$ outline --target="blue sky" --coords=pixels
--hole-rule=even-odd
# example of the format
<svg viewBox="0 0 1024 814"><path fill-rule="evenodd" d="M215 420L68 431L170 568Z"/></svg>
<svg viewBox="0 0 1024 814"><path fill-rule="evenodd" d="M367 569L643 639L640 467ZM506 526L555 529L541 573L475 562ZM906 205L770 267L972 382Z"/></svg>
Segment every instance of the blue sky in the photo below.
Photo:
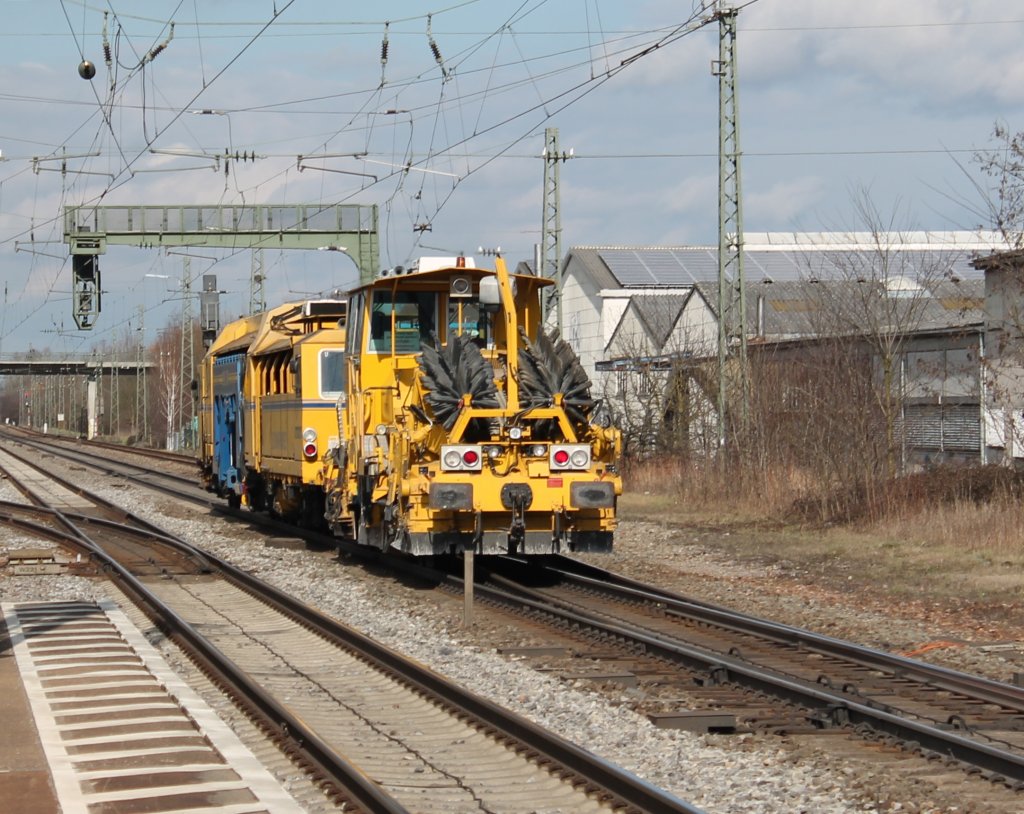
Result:
<svg viewBox="0 0 1024 814"><path fill-rule="evenodd" d="M699 2L582 0L378 2L370 6L297 0L151 0L147 2L0 0L4 21L0 34L0 270L5 292L0 328L0 353L38 349L74 352L117 341L144 324L148 340L180 310L184 257L152 249L113 248L101 258L104 308L93 332L74 331L69 294L72 277L58 222L62 206L74 204L362 203L380 205L383 263L391 266L420 256L500 246L510 263L531 257L541 226L543 129L554 126L574 158L561 165L563 246L716 243L718 84L709 69L718 47L717 24L686 32L687 19L701 17ZM862 226L854 199L868 195L874 207L903 229L971 229L983 224L971 152L990 145L994 122L1024 130L1024 64L1018 44L1024 31L1022 0L756 0L740 10L738 43L745 227L751 231L851 230ZM267 251L264 256L270 305L353 283L353 264L337 253ZM240 315L249 303L250 254L196 250L191 275L217 274L225 319ZM215 171L211 155L227 150L259 156ZM97 65L96 78L85 82L76 71L83 56ZM175 35L153 60L142 58L167 39L172 19ZM113 60L109 71L102 51L104 22ZM348 156L297 160L327 152ZM380 64L386 31L388 60Z"/></svg>

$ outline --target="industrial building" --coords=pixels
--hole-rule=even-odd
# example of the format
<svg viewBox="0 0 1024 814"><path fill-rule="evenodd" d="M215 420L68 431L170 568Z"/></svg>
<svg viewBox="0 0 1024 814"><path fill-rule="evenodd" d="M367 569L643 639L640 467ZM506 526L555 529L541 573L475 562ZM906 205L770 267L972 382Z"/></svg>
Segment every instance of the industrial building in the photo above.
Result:
<svg viewBox="0 0 1024 814"><path fill-rule="evenodd" d="M920 232L893 234L861 233L746 233L744 239L746 334L751 363L771 359L774 371L792 370L824 346L841 342L857 346L868 375L877 376L890 347L893 387L898 391L900 443L904 464L994 461L1024 456L1024 444L1013 441L1024 403L1024 366L1002 353L998 378L993 378L989 363L997 349L1010 346L1008 328L995 325L1017 310L1004 306L1008 298L1021 302L1021 286L1008 287L1006 266L982 260L1005 251L1006 242L994 232ZM690 449L712 450L717 436L717 377L708 371L717 365L718 325L718 247L700 246L640 247L580 247L570 249L561 262L563 333L577 351L595 387L617 419L638 433L640 445L658 445L669 423L685 433ZM680 422L680 398L686 403L687 420Z"/></svg>

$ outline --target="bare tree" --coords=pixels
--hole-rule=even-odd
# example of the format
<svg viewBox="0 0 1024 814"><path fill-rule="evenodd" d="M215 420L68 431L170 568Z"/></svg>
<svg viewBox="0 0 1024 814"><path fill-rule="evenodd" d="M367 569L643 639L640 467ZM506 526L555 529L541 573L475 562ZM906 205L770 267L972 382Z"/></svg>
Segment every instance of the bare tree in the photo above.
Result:
<svg viewBox="0 0 1024 814"><path fill-rule="evenodd" d="M886 474L891 477L897 473L901 443L899 436L905 396L905 382L899 373L908 341L923 323L933 300L932 290L942 278L947 266L928 253L906 251L908 237L896 225L903 218L898 208L884 217L864 190L853 199L864 229L850 243L863 245L859 251L826 252L825 258L833 268L833 281L821 281L813 289L813 298L820 307L814 313L815 335L834 338L837 343L845 341L866 349L870 355L876 379L872 394L873 406L882 418L886 453Z"/></svg>
<svg viewBox="0 0 1024 814"><path fill-rule="evenodd" d="M1024 133L1013 132L1004 124L997 122L993 129L994 146L974 153L973 161L990 181L989 187L974 182L982 202L982 214L988 224L1002 235L1008 246L1017 249L1024 247Z"/></svg>
<svg viewBox="0 0 1024 814"><path fill-rule="evenodd" d="M758 471L785 478L819 505L823 517L845 512L839 501L859 500L877 506L884 497L883 485L903 470L907 419L908 387L914 380L908 369L908 352L916 334L935 313L935 288L941 284L950 259L934 253L908 250L909 236L896 227L906 218L898 209L884 217L864 191L854 198L862 228L840 235L835 249L824 247L806 254L806 267L799 283L775 285L754 295L770 299L776 324L750 345L751 419L749 430L740 440L742 461L753 479ZM763 302L747 311L760 312Z"/></svg>
<svg viewBox="0 0 1024 814"><path fill-rule="evenodd" d="M180 348L180 326L171 325L163 330L156 341L149 347L149 356L157 365L155 386L149 390L156 401L155 410L151 412L156 418L153 429L155 437L163 432L167 440L167 448L175 448L175 439L181 427L182 407Z"/></svg>

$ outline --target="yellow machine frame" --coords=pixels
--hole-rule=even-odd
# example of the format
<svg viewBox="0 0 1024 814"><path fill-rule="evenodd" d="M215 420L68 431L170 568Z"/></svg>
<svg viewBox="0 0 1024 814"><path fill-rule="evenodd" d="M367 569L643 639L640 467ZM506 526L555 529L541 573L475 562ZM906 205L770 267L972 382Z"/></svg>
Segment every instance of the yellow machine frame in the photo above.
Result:
<svg viewBox="0 0 1024 814"><path fill-rule="evenodd" d="M551 282L538 277L510 275L499 256L492 271L454 263L427 271L387 276L351 293L346 376L336 471L330 475L327 517L337 532L354 534L362 543L424 555L469 549L481 553L543 553L566 549L610 551L615 524L615 499L622 491L615 464L621 445L619 431L570 417L563 393L553 393L549 404L526 406L520 400L520 349L531 350L542 327L540 289ZM448 429L431 413L419 341L428 339L422 331L414 344L404 335L400 299L426 304L435 296L436 324L433 332L438 346L447 346L464 333L463 303L482 303L484 287L492 292L490 332L479 353L488 365L497 401L491 406L476 405L470 392L462 393ZM479 467L450 469L441 458L454 450L473 454L479 449ZM568 449L586 458L583 468L558 468L553 457ZM370 348L375 324L390 341L390 346ZM373 310L375 303L391 301L390 313ZM449 331L452 313L456 327Z"/></svg>

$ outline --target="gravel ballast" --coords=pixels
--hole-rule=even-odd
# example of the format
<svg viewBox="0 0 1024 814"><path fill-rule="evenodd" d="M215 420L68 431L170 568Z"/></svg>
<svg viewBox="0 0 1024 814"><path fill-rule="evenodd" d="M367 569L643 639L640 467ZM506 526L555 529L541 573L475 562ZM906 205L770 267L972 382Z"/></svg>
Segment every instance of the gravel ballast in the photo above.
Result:
<svg viewBox="0 0 1024 814"><path fill-rule="evenodd" d="M964 808L951 791L920 781L893 780L871 769L829 760L827 753L757 736L710 736L658 729L645 718L584 686L570 685L501 656L462 627L457 613L424 592L375 575L323 553L267 546L263 537L242 525L231 523L133 487L117 485L99 490L101 494L155 520L172 533L210 550L371 636L657 785L711 812L762 814L876 812L959 812L982 809ZM669 530L648 524L624 523L616 538L617 554L594 562L662 584L685 591L688 580L703 583L709 599L793 623L871 644L873 639L855 635L868 627L883 639L912 642L939 636L916 620L903 620L879 613L877 620L864 618L863 609L822 608L804 595L771 598L758 584L772 579L771 572L719 561L696 545L680 545ZM57 599L94 599L107 594L101 581L63 576L21 577L0 577L0 597L5 601ZM0 547L41 547L39 540L21 538L0 527ZM1007 673L1014 666L998 657L984 658L986 672ZM8 484L0 482L0 499L17 500ZM648 569L673 576L668 580L641 573ZM979 659L962 654L964 670Z"/></svg>

